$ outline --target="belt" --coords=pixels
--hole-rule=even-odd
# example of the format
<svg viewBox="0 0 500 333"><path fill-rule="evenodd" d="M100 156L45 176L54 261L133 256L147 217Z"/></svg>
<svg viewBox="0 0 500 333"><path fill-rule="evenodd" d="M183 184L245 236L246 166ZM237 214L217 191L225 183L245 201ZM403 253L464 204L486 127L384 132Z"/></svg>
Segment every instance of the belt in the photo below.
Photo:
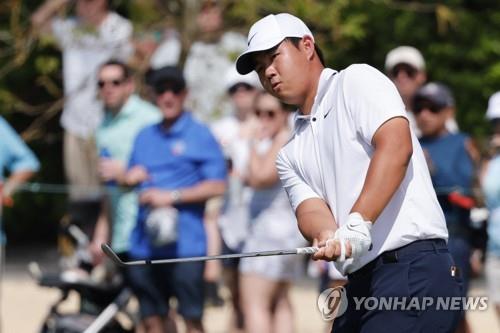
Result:
<svg viewBox="0 0 500 333"><path fill-rule="evenodd" d="M395 263L399 261L399 259L407 255L427 251L432 251L447 250L448 248L445 240L441 239L428 239L424 240L418 240L396 249L384 252L367 264L358 270L348 275L349 280L359 278L368 275L377 267L382 264Z"/></svg>

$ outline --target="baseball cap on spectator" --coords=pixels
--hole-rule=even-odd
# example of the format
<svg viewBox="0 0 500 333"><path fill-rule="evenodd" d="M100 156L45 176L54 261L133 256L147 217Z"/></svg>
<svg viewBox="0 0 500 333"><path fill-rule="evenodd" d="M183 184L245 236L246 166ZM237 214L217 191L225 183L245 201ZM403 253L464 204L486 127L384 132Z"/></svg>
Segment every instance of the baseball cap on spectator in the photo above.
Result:
<svg viewBox="0 0 500 333"><path fill-rule="evenodd" d="M147 73L146 81L148 85L152 86L157 94L161 94L170 88L174 93L178 93L186 88L186 82L182 70L175 66L166 66L155 70L152 70Z"/></svg>
<svg viewBox="0 0 500 333"><path fill-rule="evenodd" d="M253 54L257 52L268 50L276 46L288 37L294 37L301 38L307 35L314 39L313 34L303 21L293 15L286 13L275 14L271 14L261 19L252 25L249 32L247 41L248 47L238 58L236 62L236 68L239 73L244 75L249 73L256 67L253 59Z"/></svg>
<svg viewBox="0 0 500 333"><path fill-rule="evenodd" d="M488 120L499 119L500 119L500 91L495 93L489 98L487 111L486 113L486 117Z"/></svg>
<svg viewBox="0 0 500 333"><path fill-rule="evenodd" d="M441 83L435 82L430 82L418 89L414 97L414 106L413 110L418 111L422 109L421 106L424 103L430 103L434 108L437 111L447 107L455 107L455 101L453 96L449 88L445 85Z"/></svg>
<svg viewBox="0 0 500 333"><path fill-rule="evenodd" d="M409 46L399 46L388 53L385 60L385 68L387 72L391 71L393 68L399 64L407 64L411 66L420 71L425 70L425 62L423 57L419 50L413 47Z"/></svg>
<svg viewBox="0 0 500 333"><path fill-rule="evenodd" d="M261 87L261 85L257 75L255 72L251 72L248 74L243 75L239 74L235 67L231 67L226 73L224 83L225 89L229 94L233 90L239 85L245 85L252 88L257 89Z"/></svg>

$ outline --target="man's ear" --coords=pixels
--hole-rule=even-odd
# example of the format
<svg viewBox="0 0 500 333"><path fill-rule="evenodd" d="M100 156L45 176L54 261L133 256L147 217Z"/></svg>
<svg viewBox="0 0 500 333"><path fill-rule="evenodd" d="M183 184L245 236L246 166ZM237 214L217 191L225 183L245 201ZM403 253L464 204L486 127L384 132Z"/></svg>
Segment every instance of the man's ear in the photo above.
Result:
<svg viewBox="0 0 500 333"><path fill-rule="evenodd" d="M315 51L315 47L314 42L311 36L305 35L302 39L301 43L307 55L307 57L309 60L313 59Z"/></svg>

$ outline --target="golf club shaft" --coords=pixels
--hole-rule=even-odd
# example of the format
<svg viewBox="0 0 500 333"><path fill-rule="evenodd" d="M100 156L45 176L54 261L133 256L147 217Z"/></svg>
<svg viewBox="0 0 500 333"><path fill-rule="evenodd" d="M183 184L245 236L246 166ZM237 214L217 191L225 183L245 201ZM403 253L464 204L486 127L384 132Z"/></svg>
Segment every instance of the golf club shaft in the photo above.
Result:
<svg viewBox="0 0 500 333"><path fill-rule="evenodd" d="M182 258L164 259L142 260L123 262L107 244L102 244L102 250L108 257L116 263L122 266L155 264L162 264L177 263L190 262L214 260L238 258L255 257L270 256L285 255L308 254L314 254L318 249L317 247L307 247L285 250L278 250L254 252L235 254L229 254L210 256L190 257Z"/></svg>

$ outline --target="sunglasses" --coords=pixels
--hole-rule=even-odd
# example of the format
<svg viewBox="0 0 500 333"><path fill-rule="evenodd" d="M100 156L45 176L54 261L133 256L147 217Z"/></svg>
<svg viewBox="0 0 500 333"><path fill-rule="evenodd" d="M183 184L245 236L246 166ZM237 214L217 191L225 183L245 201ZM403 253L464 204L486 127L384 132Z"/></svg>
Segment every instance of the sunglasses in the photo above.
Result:
<svg viewBox="0 0 500 333"><path fill-rule="evenodd" d="M414 103L412 112L416 115L420 114L424 109L428 110L432 113L434 114L438 114L443 108L441 106L426 100L418 100Z"/></svg>
<svg viewBox="0 0 500 333"><path fill-rule="evenodd" d="M397 65L392 68L391 72L391 76L395 78L398 76L401 71L405 72L405 73L408 77L412 79L416 77L418 70L412 66L407 64L402 63Z"/></svg>
<svg viewBox="0 0 500 333"><path fill-rule="evenodd" d="M125 80L126 79L116 79L112 80L99 80L97 84L100 89L104 88L107 84L112 85L110 86L116 87L120 86Z"/></svg>
<svg viewBox="0 0 500 333"><path fill-rule="evenodd" d="M261 118L266 117L270 119L274 119L276 115L276 111L272 110L261 110L257 109L255 112L255 116L256 114L257 118Z"/></svg>
<svg viewBox="0 0 500 333"><path fill-rule="evenodd" d="M229 95L234 95L236 92L241 91L250 91L254 90L254 87L246 83L241 82L243 83L238 83L230 87L228 91Z"/></svg>
<svg viewBox="0 0 500 333"><path fill-rule="evenodd" d="M154 90L157 95L161 95L170 90L173 94L177 95L181 93L184 89L184 86L182 86L178 84L167 82L163 82L165 83L159 83L154 86Z"/></svg>

